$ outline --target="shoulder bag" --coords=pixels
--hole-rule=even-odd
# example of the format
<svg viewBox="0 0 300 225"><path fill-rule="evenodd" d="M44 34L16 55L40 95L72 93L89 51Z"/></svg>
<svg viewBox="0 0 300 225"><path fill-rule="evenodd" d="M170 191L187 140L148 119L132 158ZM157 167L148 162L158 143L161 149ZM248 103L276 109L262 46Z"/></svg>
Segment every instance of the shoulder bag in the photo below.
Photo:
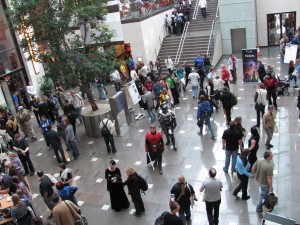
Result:
<svg viewBox="0 0 300 225"><path fill-rule="evenodd" d="M260 95L261 102L258 104L256 100L255 106L255 110L263 111L265 107L265 105L263 105L262 100L262 96L261 91L259 91L259 95Z"/></svg>
<svg viewBox="0 0 300 225"><path fill-rule="evenodd" d="M188 183L186 183L187 187L188 188L191 195L190 198L190 202L191 208L193 208L195 204L195 201L192 193L191 192L190 188Z"/></svg>
<svg viewBox="0 0 300 225"><path fill-rule="evenodd" d="M77 220L74 214L72 209L70 207L66 202L66 201L63 202L66 204L70 211L72 215L75 220L75 221L74 225L88 225L88 221L87 221L86 217L82 216L78 214L80 217L80 218L81 219Z"/></svg>

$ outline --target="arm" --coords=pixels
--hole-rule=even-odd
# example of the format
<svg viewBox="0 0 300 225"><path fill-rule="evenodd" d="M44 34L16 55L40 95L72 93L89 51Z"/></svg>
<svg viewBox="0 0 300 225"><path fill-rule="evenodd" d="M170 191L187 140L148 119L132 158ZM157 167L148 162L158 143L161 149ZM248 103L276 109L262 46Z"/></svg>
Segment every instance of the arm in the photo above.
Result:
<svg viewBox="0 0 300 225"><path fill-rule="evenodd" d="M244 163L239 160L241 159L238 159L237 164L237 170L240 171L241 174L244 174L249 177L252 178L253 176L252 174L248 172L246 168L243 164Z"/></svg>
<svg viewBox="0 0 300 225"><path fill-rule="evenodd" d="M149 143L147 139L147 137L146 135L145 142L145 152L148 152L149 150Z"/></svg>
<svg viewBox="0 0 300 225"><path fill-rule="evenodd" d="M238 139L238 141L240 148L241 153L243 150L243 143L241 138L239 141Z"/></svg>
<svg viewBox="0 0 300 225"><path fill-rule="evenodd" d="M10 190L10 188L8 186L6 189L0 190L0 194L8 194Z"/></svg>
<svg viewBox="0 0 300 225"><path fill-rule="evenodd" d="M197 119L198 121L200 117L201 119L201 108L199 104L197 112Z"/></svg>
<svg viewBox="0 0 300 225"><path fill-rule="evenodd" d="M267 180L270 188L270 192L273 192L272 180L272 176L267 176Z"/></svg>
<svg viewBox="0 0 300 225"><path fill-rule="evenodd" d="M205 189L205 184L204 181L200 189L200 192L203 192Z"/></svg>
<svg viewBox="0 0 300 225"><path fill-rule="evenodd" d="M254 102L256 102L258 97L258 93L257 91L254 97Z"/></svg>
<svg viewBox="0 0 300 225"><path fill-rule="evenodd" d="M251 142L251 146L249 147L249 151L253 150L256 144L256 140L252 139Z"/></svg>

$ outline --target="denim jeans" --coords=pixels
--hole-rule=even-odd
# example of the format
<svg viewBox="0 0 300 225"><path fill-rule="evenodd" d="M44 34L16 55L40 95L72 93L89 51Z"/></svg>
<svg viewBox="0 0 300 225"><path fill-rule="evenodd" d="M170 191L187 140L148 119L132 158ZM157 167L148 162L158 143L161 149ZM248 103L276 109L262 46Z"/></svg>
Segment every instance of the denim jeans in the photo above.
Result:
<svg viewBox="0 0 300 225"><path fill-rule="evenodd" d="M187 206L180 206L179 214L179 218L182 222L182 224L187 224L186 219L186 218L190 218L191 216L190 205L185 205Z"/></svg>
<svg viewBox="0 0 300 225"><path fill-rule="evenodd" d="M214 137L214 131L210 122L210 117L206 118L200 119L200 134L202 134L203 128L203 124L205 123L207 125L211 135L211 137Z"/></svg>
<svg viewBox="0 0 300 225"><path fill-rule="evenodd" d="M62 137L66 145L67 149L67 152L69 150L70 152L71 149L69 144L66 140L66 137Z"/></svg>
<svg viewBox="0 0 300 225"><path fill-rule="evenodd" d="M262 209L262 205L263 201L267 196L269 192L270 188L269 185L265 185L259 184L260 188L260 197L257 204L256 209L257 211L261 211Z"/></svg>
<svg viewBox="0 0 300 225"><path fill-rule="evenodd" d="M198 87L199 89L198 85L196 86L192 86L192 94L193 98L196 98L197 100L198 94Z"/></svg>
<svg viewBox="0 0 300 225"><path fill-rule="evenodd" d="M151 122L155 122L156 118L155 115L152 110L153 108L154 107L149 107L148 106L147 111L151 119Z"/></svg>
<svg viewBox="0 0 300 225"><path fill-rule="evenodd" d="M99 99L106 99L107 98L106 93L104 89L104 85L102 84L99 86L98 87Z"/></svg>
<svg viewBox="0 0 300 225"><path fill-rule="evenodd" d="M82 110L82 107L78 107L77 109L76 107L76 112L78 116L78 118L81 124L83 124L83 118L81 114Z"/></svg>
<svg viewBox="0 0 300 225"><path fill-rule="evenodd" d="M228 172L228 170L230 162L230 157L232 158L231 167L231 172L235 172L236 170L236 161L238 153L238 150L233 150L233 151L225 149L226 153L225 165L223 169L226 172Z"/></svg>
<svg viewBox="0 0 300 225"><path fill-rule="evenodd" d="M79 153L76 141L75 140L73 141L69 141L69 145L71 150L73 154L73 157L76 158L79 156Z"/></svg>

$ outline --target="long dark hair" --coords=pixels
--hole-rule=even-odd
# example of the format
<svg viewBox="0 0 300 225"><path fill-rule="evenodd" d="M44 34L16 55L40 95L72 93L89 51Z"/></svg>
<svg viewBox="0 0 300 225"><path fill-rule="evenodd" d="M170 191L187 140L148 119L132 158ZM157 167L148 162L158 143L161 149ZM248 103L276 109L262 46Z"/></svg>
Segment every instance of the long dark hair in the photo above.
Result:
<svg viewBox="0 0 300 225"><path fill-rule="evenodd" d="M260 137L260 136L256 127L254 126L252 126L250 130L252 138L253 137L259 138L258 139L259 141Z"/></svg>

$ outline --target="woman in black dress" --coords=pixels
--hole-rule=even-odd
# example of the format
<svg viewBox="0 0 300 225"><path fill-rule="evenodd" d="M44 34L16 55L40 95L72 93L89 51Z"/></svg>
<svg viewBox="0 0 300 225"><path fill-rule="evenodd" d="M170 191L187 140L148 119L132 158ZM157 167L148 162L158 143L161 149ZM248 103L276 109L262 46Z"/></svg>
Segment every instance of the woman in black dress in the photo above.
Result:
<svg viewBox="0 0 300 225"><path fill-rule="evenodd" d="M108 190L110 194L111 204L111 208L117 212L121 211L122 208L129 208L130 203L129 202L124 190L122 182L121 174L120 170L117 166L116 168L116 163L113 159L109 162L109 166L106 170L105 173L105 177L107 180L107 190Z"/></svg>
<svg viewBox="0 0 300 225"><path fill-rule="evenodd" d="M250 171L252 167L257 160L257 153L259 146L259 144L260 136L256 127L254 126L252 126L250 132L251 132L251 136L249 140L248 141L248 147L250 152L248 156L248 160L251 166L250 167Z"/></svg>

